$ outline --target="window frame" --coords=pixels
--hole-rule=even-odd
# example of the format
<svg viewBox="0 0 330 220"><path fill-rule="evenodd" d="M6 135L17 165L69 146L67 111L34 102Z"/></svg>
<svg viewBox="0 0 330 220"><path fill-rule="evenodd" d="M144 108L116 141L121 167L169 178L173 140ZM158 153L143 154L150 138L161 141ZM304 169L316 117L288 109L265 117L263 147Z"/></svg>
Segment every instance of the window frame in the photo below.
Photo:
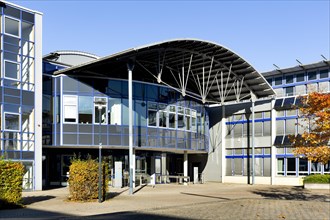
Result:
<svg viewBox="0 0 330 220"><path fill-rule="evenodd" d="M21 79L21 63L5 59L4 60L4 68L3 66L4 70L3 77L6 79L18 81L22 80ZM18 65L18 78L14 78L8 77L6 75L6 62L7 62Z"/></svg>
<svg viewBox="0 0 330 220"><path fill-rule="evenodd" d="M17 38L21 38L21 20L7 15L5 15L4 18L4 34ZM6 32L6 18L17 21L18 23L18 36L11 34Z"/></svg>
<svg viewBox="0 0 330 220"><path fill-rule="evenodd" d="M78 96L76 95L63 95L62 100L63 98L62 105L63 118L62 123L65 124L77 124L78 122ZM75 114L76 118L75 116L75 122L71 122L65 121L65 106L67 106L66 104L65 103L65 98L68 97L74 97L75 99L76 112ZM69 105L68 106L74 106L75 105L71 104Z"/></svg>
<svg viewBox="0 0 330 220"><path fill-rule="evenodd" d="M8 111L4 112L4 129L2 130L6 131L19 132L21 131L21 115L20 113L8 112L6 112ZM18 116L18 130L11 129L7 129L6 126L6 116L7 114L16 115Z"/></svg>
<svg viewBox="0 0 330 220"><path fill-rule="evenodd" d="M93 124L95 125L99 125L100 123L100 122L96 122L96 114L95 109L97 108L98 110L98 106L95 103L96 99L104 99L106 103L101 106L104 107L105 107L105 117L106 117L104 121L106 122L103 123L101 122L101 125L107 125L108 123L108 99L109 99L108 97L96 96L97 97L93 97ZM101 120L102 122L102 118L101 116Z"/></svg>

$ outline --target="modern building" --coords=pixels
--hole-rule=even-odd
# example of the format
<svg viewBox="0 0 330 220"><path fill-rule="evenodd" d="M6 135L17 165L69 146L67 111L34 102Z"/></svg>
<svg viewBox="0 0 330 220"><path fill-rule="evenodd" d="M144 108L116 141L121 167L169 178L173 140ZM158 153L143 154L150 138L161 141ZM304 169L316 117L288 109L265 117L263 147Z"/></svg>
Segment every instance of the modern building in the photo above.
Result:
<svg viewBox="0 0 330 220"><path fill-rule="evenodd" d="M121 161L125 179L129 172L129 156L130 134L129 130L130 84L132 85L132 146L134 151L136 175L150 176L155 173L159 182L165 175L176 176L192 176L193 168L198 169L198 173L202 174L207 163L209 155L210 137L209 128L211 104L246 101L250 103L251 96L261 98L273 96L274 92L261 75L241 57L223 46L209 42L191 39L177 39L153 44L124 51L120 53L100 58L85 53L72 51L60 51L44 56L44 81L43 154L45 158L44 178L46 185L60 185L66 182L68 168L71 157L79 154L83 156L89 154L94 157L98 157L99 145L101 141L103 159L110 161L110 170L117 170L114 166L115 162ZM103 101L100 112L96 101ZM76 60L83 60L82 64L78 64ZM129 74L132 74L132 79L128 79ZM99 142L99 132L101 137Z"/></svg>
<svg viewBox="0 0 330 220"><path fill-rule="evenodd" d="M101 146L102 159L109 162L112 185L120 182L120 186L127 184L130 171L137 185L141 177L148 180L155 173L157 183L170 181L171 177L189 177L191 181L207 181L266 184L300 185L302 176L315 173L329 173L329 164L312 163L301 158L294 157L287 135L301 132L296 123L300 121L297 110L291 106L298 102L297 96L313 91L330 92L330 60L325 60L317 63L276 70L260 74L249 63L236 53L217 43L194 39L175 39L134 48L104 57L78 51L56 51L41 57L41 14L9 3L1 3L1 88L0 92L1 110L1 153L6 159L22 161L27 169L24 179L24 188L37 190L46 187L66 185L70 160L74 157L98 157ZM187 182L187 178L179 179Z"/></svg>
<svg viewBox="0 0 330 220"><path fill-rule="evenodd" d="M1 35L0 48L0 69L1 73L0 96L0 120L1 124L0 129L0 149L1 157L15 161L22 161L26 168L24 176L23 185L24 189L33 189L42 190L42 184L41 180L42 162L42 108L41 110L42 96L42 14L38 12L5 2L0 2L0 31Z"/></svg>
<svg viewBox="0 0 330 220"><path fill-rule="evenodd" d="M209 114L210 120L210 147L209 156L205 172L207 180L240 183L252 183L252 146L254 141L254 149L255 183L260 184L301 185L303 176L319 173L320 174L330 174L330 164L313 163L303 158L295 157L287 135L302 133L302 129L298 124L303 122L298 116L298 109L293 107L299 105L299 97L314 91L323 92L330 92L330 60L324 60L319 62L261 73L276 92L276 98L256 101L255 106L255 119L254 132L252 126L252 110L251 103L238 103L225 106L225 116L222 117L222 107L210 108ZM219 138L220 133L223 137Z"/></svg>

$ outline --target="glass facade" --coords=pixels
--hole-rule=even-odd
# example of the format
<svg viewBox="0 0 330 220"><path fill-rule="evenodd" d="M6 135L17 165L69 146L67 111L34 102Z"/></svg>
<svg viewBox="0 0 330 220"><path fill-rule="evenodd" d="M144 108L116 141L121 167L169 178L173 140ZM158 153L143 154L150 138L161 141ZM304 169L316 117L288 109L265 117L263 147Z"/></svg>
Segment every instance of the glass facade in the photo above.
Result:
<svg viewBox="0 0 330 220"><path fill-rule="evenodd" d="M95 146L99 144L98 140L99 128L101 131L102 145L115 146L128 146L128 104L127 81L123 80L88 78L72 78L64 75L53 77L44 73L45 88L44 99L45 106L43 114L45 128L43 134L44 144L60 146ZM208 118L207 112L202 104L188 98L183 98L178 92L162 86L137 82L133 82L133 117L134 141L133 145L142 148L164 148L197 150L208 151L208 130L207 126ZM44 62L44 70L55 70L62 67L51 67L50 63ZM104 102L99 115L99 110L95 102L100 100ZM52 88L48 93L46 86ZM99 118L101 118L101 127L99 122Z"/></svg>
<svg viewBox="0 0 330 220"><path fill-rule="evenodd" d="M33 165L35 157L35 101L35 52L34 48L35 42L35 14L15 7L7 4L6 7L0 7L0 32L1 36L0 47L1 78L0 91L0 107L1 111L0 118L1 125L0 144L0 153L5 159L22 161L26 168L23 181L23 185L24 189L33 189L34 180L33 175L34 170Z"/></svg>

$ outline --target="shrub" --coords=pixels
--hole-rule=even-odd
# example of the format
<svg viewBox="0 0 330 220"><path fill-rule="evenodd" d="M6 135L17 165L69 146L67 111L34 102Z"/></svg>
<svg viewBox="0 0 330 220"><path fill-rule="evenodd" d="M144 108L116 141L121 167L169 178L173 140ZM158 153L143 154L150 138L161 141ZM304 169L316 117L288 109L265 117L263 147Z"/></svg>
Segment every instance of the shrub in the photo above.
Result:
<svg viewBox="0 0 330 220"><path fill-rule="evenodd" d="M0 209L6 208L19 207L21 206L22 194L22 186L24 171L24 166L20 163L18 162L6 161L0 158Z"/></svg>
<svg viewBox="0 0 330 220"><path fill-rule="evenodd" d="M323 183L327 184L328 183L329 185L330 181L330 175L325 175L317 174L315 175L310 175L304 178L304 183Z"/></svg>
<svg viewBox="0 0 330 220"><path fill-rule="evenodd" d="M70 196L69 197L70 200L79 201L89 201L98 198L98 176L99 178L98 169L98 162L89 158L89 159L85 160L77 159L72 160L72 164L70 165L69 172L69 181L68 179ZM102 190L103 194L103 198L105 198L105 194L108 189L106 164L103 162L103 185L102 183L103 188Z"/></svg>

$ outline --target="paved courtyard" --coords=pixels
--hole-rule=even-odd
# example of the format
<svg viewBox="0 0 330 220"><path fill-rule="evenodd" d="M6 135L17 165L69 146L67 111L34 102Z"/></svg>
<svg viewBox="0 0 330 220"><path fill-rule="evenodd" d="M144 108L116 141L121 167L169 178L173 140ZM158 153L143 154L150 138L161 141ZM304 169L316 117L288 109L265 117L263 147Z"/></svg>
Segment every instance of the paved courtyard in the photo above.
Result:
<svg viewBox="0 0 330 220"><path fill-rule="evenodd" d="M64 188L34 192L24 192L23 195L26 208L22 209L8 210L0 210L0 218L15 219L19 218L66 219L78 219L82 218L93 219L330 219L330 192L327 190L307 190L300 187L253 185L211 183L206 183L186 186L170 184L164 185L156 185L156 187L147 186L138 188L133 196L128 195L128 188L124 188L118 189L110 188L110 192L106 201L102 203L94 202L70 202L66 200L68 193L68 188Z"/></svg>

